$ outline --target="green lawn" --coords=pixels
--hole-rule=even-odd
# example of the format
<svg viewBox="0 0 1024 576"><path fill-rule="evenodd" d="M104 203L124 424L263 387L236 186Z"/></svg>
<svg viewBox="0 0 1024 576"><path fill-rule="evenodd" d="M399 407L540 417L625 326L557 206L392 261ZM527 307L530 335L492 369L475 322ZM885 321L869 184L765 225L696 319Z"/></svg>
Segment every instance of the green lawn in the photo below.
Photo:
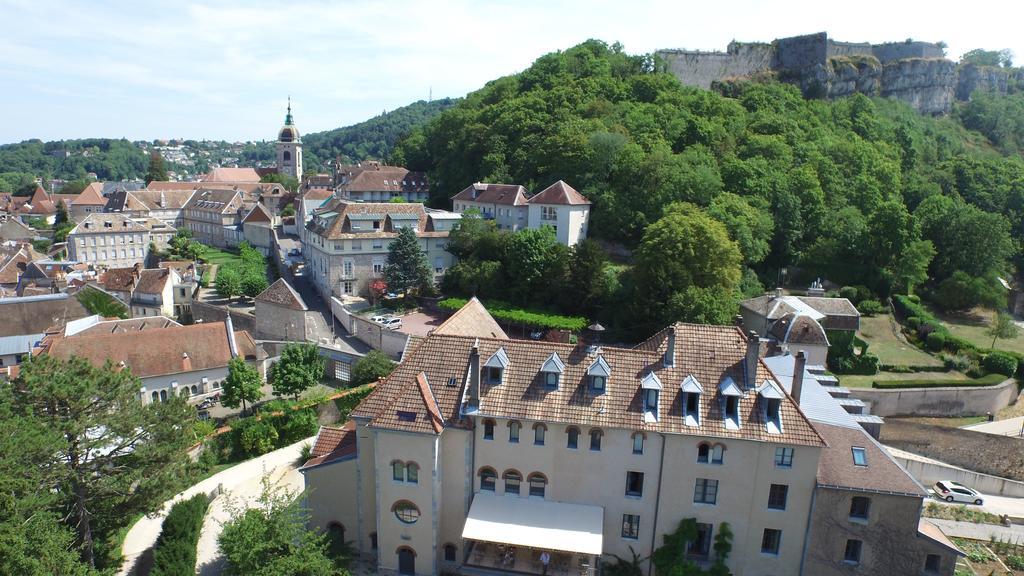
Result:
<svg viewBox="0 0 1024 576"><path fill-rule="evenodd" d="M988 350L992 343L992 337L986 334L990 321L995 313L991 310L977 309L967 312L951 314L940 313L929 307L930 311L938 317L945 327L954 335L969 341L983 350ZM997 341L995 349L1024 353L1024 336L1018 336L1017 338Z"/></svg>
<svg viewBox="0 0 1024 576"><path fill-rule="evenodd" d="M943 364L939 359L924 352L894 334L891 316L887 314L880 314L873 317L861 317L859 336L869 344L868 350L878 356L882 364L908 366L916 365L921 366L939 366Z"/></svg>
<svg viewBox="0 0 1024 576"><path fill-rule="evenodd" d="M201 260L209 264L223 265L228 264L236 264L241 266L243 262L239 254L226 251L211 247L206 247L201 258Z"/></svg>
<svg viewBox="0 0 1024 576"><path fill-rule="evenodd" d="M953 381L960 380L969 380L967 376L959 372L952 371L950 372L932 372L902 373L880 372L874 375L843 375L839 376L841 386L856 388L872 388L872 383L876 380L916 380L924 378L937 380L946 379Z"/></svg>

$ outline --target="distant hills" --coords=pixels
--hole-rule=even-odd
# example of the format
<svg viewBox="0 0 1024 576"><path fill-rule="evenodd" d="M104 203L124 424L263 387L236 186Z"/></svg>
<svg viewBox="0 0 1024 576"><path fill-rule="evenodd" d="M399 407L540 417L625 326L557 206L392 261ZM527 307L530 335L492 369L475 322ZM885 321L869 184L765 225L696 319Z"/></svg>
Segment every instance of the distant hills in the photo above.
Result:
<svg viewBox="0 0 1024 576"><path fill-rule="evenodd" d="M33 139L13 144L0 145L0 193L30 194L34 187L33 178L74 180L83 178L93 172L99 180L122 180L141 179L147 170L149 152L157 148L164 156L169 169L187 178L206 172L212 165L271 166L274 158L273 141L232 143L224 141L130 141L123 139L77 139L45 142ZM458 99L446 98L432 101L418 101L354 125L316 133L303 134L305 165L308 170L322 170L327 161L339 157L350 163L370 158L388 159L398 141L413 130L456 104ZM272 134L275 127L270 125L267 132Z"/></svg>

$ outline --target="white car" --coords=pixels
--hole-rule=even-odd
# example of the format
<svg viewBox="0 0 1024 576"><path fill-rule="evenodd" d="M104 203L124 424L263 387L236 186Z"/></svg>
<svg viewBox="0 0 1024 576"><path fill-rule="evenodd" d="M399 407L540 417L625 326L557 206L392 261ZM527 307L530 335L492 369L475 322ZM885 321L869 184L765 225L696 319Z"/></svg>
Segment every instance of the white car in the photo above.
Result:
<svg viewBox="0 0 1024 576"><path fill-rule="evenodd" d="M947 502L958 502L971 503L977 505L983 505L983 499L980 493L954 481L946 480L936 482L933 488L936 497Z"/></svg>
<svg viewBox="0 0 1024 576"><path fill-rule="evenodd" d="M380 322L384 328L391 330L399 330L402 326L402 322L401 318L394 317L390 317Z"/></svg>
<svg viewBox="0 0 1024 576"><path fill-rule="evenodd" d="M389 320L389 316L383 315L374 315L376 316L371 316L370 320L373 322L380 324L384 323L388 318Z"/></svg>

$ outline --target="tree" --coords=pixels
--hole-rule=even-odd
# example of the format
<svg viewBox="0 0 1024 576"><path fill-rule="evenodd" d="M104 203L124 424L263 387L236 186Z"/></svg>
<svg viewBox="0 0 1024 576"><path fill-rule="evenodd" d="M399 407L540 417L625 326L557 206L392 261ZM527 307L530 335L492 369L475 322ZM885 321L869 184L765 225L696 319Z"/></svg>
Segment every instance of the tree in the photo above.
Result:
<svg viewBox="0 0 1024 576"><path fill-rule="evenodd" d="M275 173L266 174L261 177L260 181L264 183L275 183L281 185L290 192L294 193L298 190L300 183L297 178L289 175L275 172Z"/></svg>
<svg viewBox="0 0 1024 576"><path fill-rule="evenodd" d="M54 487L69 524L74 530L83 562L90 567L95 565L95 535L121 526L124 519L154 509L166 496L165 489L179 478L187 465L188 431L196 413L179 397L172 397L169 401L144 404L138 398L141 383L129 370L116 367L109 361L102 367L95 367L82 357L63 360L43 354L24 363L11 391L11 413L23 417L37 417L46 430L59 431L59 436L50 437L49 458L41 461L46 470L38 486Z"/></svg>
<svg viewBox="0 0 1024 576"><path fill-rule="evenodd" d="M328 555L328 542L325 534L309 530L307 523L309 514L302 504L302 499L287 491L272 487L268 478L264 476L262 490L255 507L249 508L233 503L229 504L230 519L224 525L218 540L218 547L227 562L225 573L229 576L283 576L287 575L312 576L340 576L345 573Z"/></svg>
<svg viewBox="0 0 1024 576"><path fill-rule="evenodd" d="M562 293L564 297L564 308L592 316L603 306L613 291L614 277L612 272L608 270L608 259L605 253L595 241L586 238L571 249L568 265L568 280Z"/></svg>
<svg viewBox="0 0 1024 576"><path fill-rule="evenodd" d="M168 243L170 254L174 257L189 260L198 260L207 247L194 240L192 233L189 229L183 227L177 229L175 234Z"/></svg>
<svg viewBox="0 0 1024 576"><path fill-rule="evenodd" d="M402 227L388 249L387 262L384 271L384 277L389 289L395 292L403 292L432 284L429 265L425 254L421 248L415 231L410 227Z"/></svg>
<svg viewBox="0 0 1024 576"><path fill-rule="evenodd" d="M278 396L291 395L297 400L302 392L320 383L324 377L325 365L325 360L319 353L317 346L307 343L296 343L285 346L281 353L281 358L270 367L269 379L273 386L274 394Z"/></svg>
<svg viewBox="0 0 1024 576"><path fill-rule="evenodd" d="M895 275L902 283L908 295L913 293L913 288L918 285L928 280L928 268L936 253L932 242L928 240L918 240L908 244L900 255L895 266Z"/></svg>
<svg viewBox="0 0 1024 576"><path fill-rule="evenodd" d="M255 367L249 365L240 356L230 359L228 366L229 370L227 378L223 381L221 401L223 405L232 408L242 407L243 413L247 411L247 404L258 401L262 395L261 387L263 383L258 371Z"/></svg>
<svg viewBox="0 0 1024 576"><path fill-rule="evenodd" d="M395 363L382 352L376 350L372 350L355 362L352 367L350 376L351 378L350 384L353 386L359 386L375 382L389 375L395 369Z"/></svg>
<svg viewBox="0 0 1024 576"><path fill-rule="evenodd" d="M961 63L968 63L983 66L1001 66L1007 68L1013 67L1013 55L1010 49L995 50L973 49L963 54L961 58Z"/></svg>
<svg viewBox="0 0 1024 576"><path fill-rule="evenodd" d="M770 252L773 227L771 216L764 206L756 206L751 202L757 199L747 199L735 194L726 192L715 197L708 208L707 213L724 224L728 231L730 238L737 243L743 256L744 263L751 265L763 261Z"/></svg>
<svg viewBox="0 0 1024 576"><path fill-rule="evenodd" d="M964 272L958 270L939 284L932 295L932 299L937 305L946 310L966 310L976 306L995 308L1005 303L1005 291L994 277L973 277Z"/></svg>
<svg viewBox="0 0 1024 576"><path fill-rule="evenodd" d="M506 267L505 274L509 284L508 290L518 301L536 304L543 304L549 294L558 292L565 283L568 266L569 255L567 247L558 243L554 230L547 225L537 229L526 229L515 232L509 239L504 262Z"/></svg>
<svg viewBox="0 0 1024 576"><path fill-rule="evenodd" d="M992 320L986 332L989 335L993 337L992 343L989 349L994 349L997 339L1015 339L1019 334L1019 330L1012 316L1004 312L998 312Z"/></svg>
<svg viewBox="0 0 1024 576"><path fill-rule="evenodd" d="M923 201L914 212L921 226L922 237L932 241L937 253L931 265L932 276L937 279L946 279L958 270L971 276L978 277L1002 273L1006 269L1008 259L1015 251L1008 221L1003 215L986 212L977 207L946 196L931 196Z"/></svg>
<svg viewBox="0 0 1024 576"><path fill-rule="evenodd" d="M55 219L53 226L56 228L64 224L71 222L67 206L63 199L57 202Z"/></svg>
<svg viewBox="0 0 1024 576"><path fill-rule="evenodd" d="M147 185L154 181L168 181L168 176L164 161L160 153L155 151L150 154L149 161L149 165L144 179Z"/></svg>
<svg viewBox="0 0 1024 576"><path fill-rule="evenodd" d="M232 267L220 265L215 280L215 288L217 293L222 297L229 299L242 293L242 279L236 269Z"/></svg>
<svg viewBox="0 0 1024 576"><path fill-rule="evenodd" d="M241 293L250 298L254 298L267 289L269 284L263 269L257 270L247 270L241 278L240 287Z"/></svg>

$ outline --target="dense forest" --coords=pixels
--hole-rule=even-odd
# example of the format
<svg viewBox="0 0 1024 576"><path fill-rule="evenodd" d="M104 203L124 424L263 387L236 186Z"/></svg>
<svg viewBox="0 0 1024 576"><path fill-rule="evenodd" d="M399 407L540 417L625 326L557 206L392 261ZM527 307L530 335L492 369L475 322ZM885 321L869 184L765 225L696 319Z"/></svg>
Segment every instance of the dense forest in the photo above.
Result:
<svg viewBox="0 0 1024 576"><path fill-rule="evenodd" d="M137 180L144 178L148 165L147 142L104 139L81 139L45 142L34 140L0 146L0 193L15 193L30 195L35 188L34 178L80 180L93 172L101 181ZM327 131L303 135L306 170L324 170L324 162L340 156L346 162L356 162L366 159L389 159L396 142L413 129L455 105L458 100L446 98L429 102L419 101L354 125ZM185 140L181 143L194 164L186 166L168 160L167 167L183 174L195 175L207 172L211 166L223 163L243 166L272 165L275 157L273 140L240 144L218 141ZM269 125L267 134L272 134L276 127Z"/></svg>
<svg viewBox="0 0 1024 576"><path fill-rule="evenodd" d="M621 46L591 40L572 49L543 56L524 72L494 80L416 131L398 145L392 160L431 173L434 205L443 206L451 195L474 181L520 183L535 191L561 178L593 200L590 236L634 250L635 269L619 276L620 288L609 297L628 306L596 306L589 312L626 316L622 323L655 325L673 319L723 321L735 313L734 299L773 284L786 272L790 281L805 282L819 275L841 285L863 285L880 297L915 288L950 308L991 303L1000 297L996 276L1011 277L1024 235L1024 164L1017 153L1024 140L1024 96L978 96L946 118L920 116L902 103L858 95L838 101L805 100L794 87L769 81L726 83L715 92L682 86L654 57L625 54ZM703 255L723 230L739 250ZM464 273L459 278L464 292L487 283ZM507 283L499 280L494 297L530 302L500 289ZM476 255L474 265L503 259L502 254ZM689 266L668 266L671 261L689 262Z"/></svg>

